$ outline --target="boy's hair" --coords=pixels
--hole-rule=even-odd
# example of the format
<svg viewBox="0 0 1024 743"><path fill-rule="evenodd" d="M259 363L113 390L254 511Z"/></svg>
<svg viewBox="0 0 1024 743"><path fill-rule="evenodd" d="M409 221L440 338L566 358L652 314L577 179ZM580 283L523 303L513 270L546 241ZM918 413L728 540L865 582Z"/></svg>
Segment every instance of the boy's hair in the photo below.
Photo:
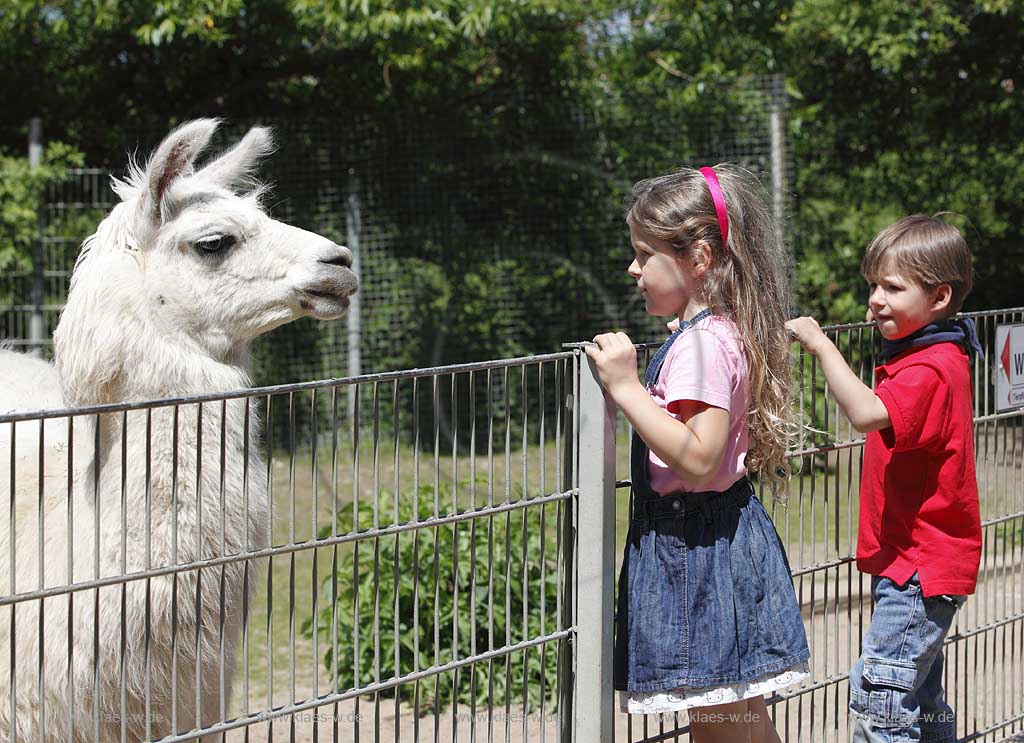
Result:
<svg viewBox="0 0 1024 743"><path fill-rule="evenodd" d="M861 270L864 277L870 281L878 278L886 261L891 257L896 270L905 278L928 290L934 289L948 283L953 291L947 311L949 317L959 312L966 297L973 287L973 271L970 251L960 231L955 227L937 218L923 215L912 215L903 218L882 230L870 243L863 258Z"/></svg>
<svg viewBox="0 0 1024 743"><path fill-rule="evenodd" d="M712 259L701 286L702 299L714 313L735 321L741 335L748 367L751 408L749 412L750 448L745 461L748 470L778 486L789 474L786 451L796 429L789 391L790 376L789 361L790 338L784 324L790 304L789 283L792 262L779 237L762 185L752 173L733 164L714 166L724 196L728 219L728 245L723 247L720 227L708 183L698 170L686 168L674 173L637 182L627 203L627 219L649 235L669 242L680 256L688 256L699 241L710 246Z"/></svg>

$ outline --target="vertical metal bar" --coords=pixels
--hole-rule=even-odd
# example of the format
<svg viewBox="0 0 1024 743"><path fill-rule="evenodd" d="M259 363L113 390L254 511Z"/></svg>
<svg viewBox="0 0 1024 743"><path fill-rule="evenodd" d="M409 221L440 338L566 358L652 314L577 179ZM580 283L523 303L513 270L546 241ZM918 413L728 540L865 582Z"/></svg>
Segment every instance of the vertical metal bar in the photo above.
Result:
<svg viewBox="0 0 1024 743"><path fill-rule="evenodd" d="M102 417L96 413L95 418L92 472L93 496L94 565L93 577L97 580L100 576L100 558L101 542L100 521L102 501L100 489L101 435ZM92 593L93 603L93 656L93 727L94 739L98 741L100 737L99 676L99 664L100 644L99 639L100 591L97 587ZM12 638L14 630L12 623Z"/></svg>
<svg viewBox="0 0 1024 743"><path fill-rule="evenodd" d="M400 521L400 438L400 381L396 379L393 386L392 402L393 412L393 445L392 524L397 525ZM395 675L400 675L402 667L401 661L400 608L401 544L401 535L396 533L393 542L393 583L394 587L393 606L393 636L392 640L394 648L393 666ZM396 692L394 700L395 738L396 743L400 739L401 717L401 694Z"/></svg>
<svg viewBox="0 0 1024 743"><path fill-rule="evenodd" d="M459 514L458 495L458 444L459 440L458 409L458 392L457 375L453 372L450 376L451 483L452 493L451 497L450 514ZM450 660L454 662L460 658L460 637L459 632L460 610L460 565L459 534L460 522L452 524L452 583L453 599L452 622L452 651ZM452 700L451 743L458 743L460 669L455 668L452 675Z"/></svg>
<svg viewBox="0 0 1024 743"><path fill-rule="evenodd" d="M338 498L339 494L338 481L338 386L332 386L331 392L331 535L339 534L338 515ZM331 594L331 657L332 693L336 693L340 688L339 678L338 633L338 543L332 544ZM332 739L335 743L339 742L339 705L336 701L333 706Z"/></svg>
<svg viewBox="0 0 1024 743"><path fill-rule="evenodd" d="M242 594L242 609L241 650L243 670L242 677L242 713L247 717L250 713L250 669L249 664L250 642L250 602L249 587L252 562L248 557L243 561ZM242 549L247 557L252 550L248 525L250 521L250 490L249 469L250 423L251 409L255 401L248 397L244 399L243 421L242 476L243 515L245 526ZM245 743L249 743L250 735L250 726L246 726L243 734Z"/></svg>
<svg viewBox="0 0 1024 743"><path fill-rule="evenodd" d="M361 252L360 248L361 224L361 206L359 193L360 189L359 179L354 174L349 176L348 187L348 197L346 201L346 237L347 245L352 255L351 269L357 276L361 276ZM348 328L347 349L348 373L351 378L362 374L361 353L361 291L350 296L350 304L346 317ZM355 384L349 388L350 394L350 406L357 389Z"/></svg>
<svg viewBox="0 0 1024 743"><path fill-rule="evenodd" d="M538 447L540 459L538 492L542 495L547 495L546 468L546 418L547 403L545 391L545 371L547 367L541 362L538 366L538 394L539 404ZM546 523L546 504L541 504L540 509L538 530L541 536L540 547L540 567L539 635L547 635L547 549L548 537ZM545 743L547 722L546 697L548 642L538 648L541 670L539 688L540 743Z"/></svg>
<svg viewBox="0 0 1024 743"><path fill-rule="evenodd" d="M289 511L288 534L289 544L296 544L296 432L297 426L295 393L291 391L288 395L288 455L289 459L288 474ZM289 554L288 603L289 703L294 706L296 702L296 658L295 629L296 589L296 553L292 550ZM292 713L288 716L289 740L295 742L295 717Z"/></svg>
<svg viewBox="0 0 1024 743"><path fill-rule="evenodd" d="M809 503L808 536L811 565L817 561L816 521L817 505L817 476L812 476L810 486ZM817 608L816 604L817 588L816 574L812 572L808 575L809 585L809 613L811 628L809 647L811 658L815 657L817 652ZM822 404L823 420L822 429L825 433L825 445L831 442L832 434L829 423L829 389L827 380L823 380ZM808 700L810 741L815 741L817 702L816 697L813 692ZM817 407L817 358L811 357L812 381L811 387L815 411ZM828 453L820 453L823 476L823 484L826 494L828 489Z"/></svg>
<svg viewBox="0 0 1024 743"><path fill-rule="evenodd" d="M74 479L72 475L75 471L74 466L74 418L68 415L67 422L68 443L67 460L67 532L68 536L66 573L68 586L75 582L74 565ZM75 593L71 592L68 596L67 621L68 632L67 643L67 680L68 738L75 741L76 702L74 676L74 615ZM12 425L12 453L14 442ZM14 628L12 623L12 638L14 633ZM12 478L15 473L12 466ZM13 486L11 493L13 502Z"/></svg>
<svg viewBox="0 0 1024 743"><path fill-rule="evenodd" d="M1024 519L1018 516L1010 527L1011 539L1011 555L1012 565L1009 578L1009 585L1021 586L1024 572L1024 539L1019 553L1017 548L1018 524L1024 524ZM1013 441L1010 461L1011 471L1010 492L1024 496L1024 490L1018 487L1018 475L1024 476L1024 457L1018 454L1018 443L1022 441L1022 427L1019 420L1013 427ZM1011 672L1014 661L1024 670L1024 660L1018 652L1015 629L1011 626L1009 631L1010 639L1010 658L1011 668L1009 690L1009 699L1019 701L1012 712L1016 714L1022 710L1019 704L1021 691L1018 687L1018 674ZM1018 602L1019 592L1014 590L1011 599L1010 615L1015 615L1020 611ZM1024 503L1011 501L1009 509L1019 513L1023 510ZM1021 451L1024 455L1024 446Z"/></svg>
<svg viewBox="0 0 1024 743"><path fill-rule="evenodd" d="M436 373L431 378L432 389L431 408L433 427L433 508L432 517L436 520L440 514L440 424L439 377ZM440 629L440 562L439 549L441 534L438 526L433 526L433 589L432 593L433 605L433 659L435 668L441 664L440 653L441 640ZM440 689L441 679L439 674L435 674L433 679L434 683L433 711L434 721L434 739L436 743L440 740Z"/></svg>
<svg viewBox="0 0 1024 743"><path fill-rule="evenodd" d="M577 392L579 356L574 355L571 363L563 362L560 373L556 374L556 393L557 405L556 436L558 456L556 460L556 480L564 493L575 486L573 464L576 423ZM559 501L556 516L557 523L556 552L559 588L556 594L556 612L560 630L574 627L573 615L575 582L573 578L573 540L572 501ZM560 743L571 743L574 734L573 725L574 670L571 640L561 640L558 646L557 683Z"/></svg>
<svg viewBox="0 0 1024 743"><path fill-rule="evenodd" d="M520 497L526 499L530 498L528 456L528 428L530 404L528 384L528 366L524 363L521 367L521 405L522 409L521 430L521 442L522 488ZM530 637L528 624L529 610L529 587L528 554L529 535L528 530L528 508L523 508L521 528L521 562L520 567L521 579L522 623L520 641L527 641ZM522 678L522 740L528 741L529 684L528 661L530 650L524 650L522 654L523 671ZM541 668L541 678L543 675L543 668Z"/></svg>
<svg viewBox="0 0 1024 743"><path fill-rule="evenodd" d="M503 601L505 634L504 643L505 647L511 646L511 552L512 548L511 537L511 511L506 510L504 520L504 574L503 578L505 588ZM504 462L505 492L504 503L511 503L511 415L510 370L507 366L503 369L504 437ZM511 654L506 653L504 659L504 723L506 740L510 739L511 709Z"/></svg>
<svg viewBox="0 0 1024 743"><path fill-rule="evenodd" d="M352 469L353 473L352 532L359 533L359 492L361 480L360 465L360 426L361 412L360 408L361 388L360 384L355 384L351 400L352 428ZM353 655L352 659L354 686L361 686L360 639L359 629L361 625L359 593L359 554L360 540L353 542L353 573L352 577L353 595ZM354 732L353 739L355 743L359 743L361 730L360 722L361 716L361 697L356 697L354 704L353 726Z"/></svg>
<svg viewBox="0 0 1024 743"><path fill-rule="evenodd" d="M38 479L37 502L37 588L42 589L45 584L46 563L44 559L45 531L45 492L44 488L45 456L45 419L40 419L38 435ZM37 651L38 655L37 680L39 696L40 722L39 734L40 740L45 740L46 735L45 677L44 640L45 634L45 600L40 600L37 630ZM13 532L8 538L14 541L16 536ZM17 724L14 719L11 724Z"/></svg>
<svg viewBox="0 0 1024 743"><path fill-rule="evenodd" d="M197 729L202 726L202 698L201 694L202 678L200 661L202 653L201 643L203 619L202 582L203 575L201 567L196 572L196 583L194 607L195 613L194 644L193 648L194 656L194 690L195 712L194 724ZM203 452L203 403L198 403L197 407L195 452L196 460L196 552L192 559L202 559L204 555L203 542L204 531L203 522L203 476L202 472Z"/></svg>
<svg viewBox="0 0 1024 743"><path fill-rule="evenodd" d="M178 463L180 407L174 404L172 415L171 486L171 529L172 535L171 564L176 567L178 563ZM178 731L178 691L177 687L178 675L178 573L176 569L172 576L171 615L171 729L175 735Z"/></svg>
<svg viewBox="0 0 1024 743"><path fill-rule="evenodd" d="M785 100L784 77L780 75L771 75L770 82L769 126L770 136L772 194L772 204L773 218L781 240L785 238L785 181L786 177L785 158Z"/></svg>
<svg viewBox="0 0 1024 743"><path fill-rule="evenodd" d="M380 387L378 382L374 382L372 402L373 462L372 476L373 492L373 530L380 529ZM381 645L380 600L381 585L380 576L380 537L373 537L373 629L374 651L374 681L379 683L381 676ZM373 694L374 704L374 741L380 741L380 722L381 718L380 707L381 698L379 691Z"/></svg>
<svg viewBox="0 0 1024 743"><path fill-rule="evenodd" d="M828 554L829 559L839 559L842 555L841 542L840 505L843 458L853 450L835 452L836 472L833 509L831 513L833 522L831 534L832 540ZM833 611L833 674L842 673L841 662L840 624L841 602L840 597L841 567L837 564L827 577L835 576L832 588L834 606ZM846 342L847 358L852 365L855 361L852 331L848 330L843 332ZM837 722L839 718L839 698L838 687L835 687L833 697L833 720ZM854 433L852 424L847 421L847 439L853 439ZM838 743L838 724L833 724L834 742ZM849 481L852 477L851 467L847 467L847 493ZM830 675L828 667L828 663L826 658L826 675Z"/></svg>
<svg viewBox="0 0 1024 743"><path fill-rule="evenodd" d="M578 461L588 464L579 468L577 516L577 630L574 645L576 651L575 700L575 741L610 741L613 735L612 678L612 640L615 498L615 409L611 399L604 396L595 367L589 358L577 350L579 365L579 406Z"/></svg>
<svg viewBox="0 0 1024 743"><path fill-rule="evenodd" d="M227 680L225 670L227 659L226 635L227 613L226 605L228 588L227 579L227 565L221 565L219 572L218 651L218 698L219 720L227 720ZM226 494L227 440L226 436L227 422L227 400L222 398L220 409L220 435L219 445L220 453L218 487L220 525L219 556L223 558L226 553Z"/></svg>
<svg viewBox="0 0 1024 743"><path fill-rule="evenodd" d="M468 375L469 417L470 425L469 437L470 447L469 453L470 465L470 511L475 511L477 507L476 498L476 449L477 427L476 396L476 374L471 370ZM470 631L470 655L475 657L477 653L477 587L476 574L477 528L478 518L474 517L470 523L470 586L469 584L471 614ZM474 663L470 670L471 675L470 684L470 741L476 742L476 703L479 673L478 664Z"/></svg>
<svg viewBox="0 0 1024 743"><path fill-rule="evenodd" d="M317 394L318 390L315 388L310 391L310 416L311 476L312 498L310 539L315 540L319 538L318 512L319 504L318 453L319 448L318 431L318 409ZM320 697L318 668L319 664L319 585L318 562L320 550L314 546L311 556L311 596L312 648L311 671L312 697ZM314 710L313 719L313 740L319 739L319 710Z"/></svg>
<svg viewBox="0 0 1024 743"><path fill-rule="evenodd" d="M494 578L493 574L494 554L494 517L490 513L487 518L487 583L488 651L495 651L494 626ZM487 401L487 507L494 506L494 486L493 427L494 414L493 405L493 377L492 372L489 368L486 373ZM494 658L489 658L487 662L488 701L487 716L487 739L489 743L493 740L494 692Z"/></svg>
<svg viewBox="0 0 1024 743"><path fill-rule="evenodd" d="M413 473L413 497L412 518L414 522L419 523L419 487L420 471L419 462L420 440L419 411L419 378L414 377L412 381ZM420 671L419 616L419 550L420 528L413 529L413 671ZM415 742L419 740L420 679L414 680L413 700L413 734Z"/></svg>
<svg viewBox="0 0 1024 743"><path fill-rule="evenodd" d="M145 584L145 633L144 640L145 674L144 686L145 700L145 729L147 738L152 738L152 578L147 578ZM144 493L145 501L145 511L144 548L145 552L144 567L149 571L152 566L152 408L147 408L145 437L146 445Z"/></svg>
<svg viewBox="0 0 1024 743"><path fill-rule="evenodd" d="M267 560L266 571L266 603L267 607L266 630L267 676L266 706L267 710L274 708L274 653L273 626L275 603L273 599L274 592L273 568L275 555L270 555ZM274 437L273 398L269 393L266 397L265 423L266 427L266 462L265 475L267 487L267 502L273 514L274 491L273 482ZM269 519L266 528L266 544L274 545L273 524ZM268 722L266 730L268 743L273 740L275 719L271 718Z"/></svg>
<svg viewBox="0 0 1024 743"><path fill-rule="evenodd" d="M16 448L17 437L16 424L13 420L10 424L10 472L8 514L8 540L9 552L8 556L9 566L8 582L10 595L14 595L17 589L16 582L16 533ZM12 742L17 740L17 726L13 724L17 719L16 711L17 681L16 671L18 658L16 650L17 627L16 620L16 604L12 603L10 609L9 666L8 670L10 682L9 695L9 719L12 723Z"/></svg>
<svg viewBox="0 0 1024 743"><path fill-rule="evenodd" d="M121 440L120 505L120 575L122 579L120 586L120 629L119 656L120 716L120 738L122 743L127 743L126 713L127 703L126 665L127 647L127 584L124 580L127 570L127 479L128 411L123 411L121 418Z"/></svg>
<svg viewBox="0 0 1024 743"><path fill-rule="evenodd" d="M39 348L44 344L46 337L43 307L45 300L44 262L45 219L42 206L37 204L37 231L36 238L33 242L31 300L32 307L29 326L29 337L32 348ZM38 117L32 117L29 122L29 160L30 168L35 169L41 165L43 150L42 120Z"/></svg>

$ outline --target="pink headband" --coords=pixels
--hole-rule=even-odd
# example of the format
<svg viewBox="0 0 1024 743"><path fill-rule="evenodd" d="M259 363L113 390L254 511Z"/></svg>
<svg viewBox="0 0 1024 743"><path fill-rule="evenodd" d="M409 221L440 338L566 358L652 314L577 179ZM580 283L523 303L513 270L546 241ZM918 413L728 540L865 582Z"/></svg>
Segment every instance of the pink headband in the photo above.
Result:
<svg viewBox="0 0 1024 743"><path fill-rule="evenodd" d="M724 195L716 174L712 167L703 167L698 170L705 179L709 188L715 209L721 233L723 248L728 252L727 242L728 234L728 217Z"/></svg>

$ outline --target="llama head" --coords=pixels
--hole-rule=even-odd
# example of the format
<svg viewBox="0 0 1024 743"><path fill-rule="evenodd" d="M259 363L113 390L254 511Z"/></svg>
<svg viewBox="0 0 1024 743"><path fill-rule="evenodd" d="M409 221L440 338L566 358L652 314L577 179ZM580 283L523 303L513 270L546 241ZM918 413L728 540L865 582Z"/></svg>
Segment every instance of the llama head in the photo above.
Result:
<svg viewBox="0 0 1024 743"><path fill-rule="evenodd" d="M118 401L135 395L165 395L236 386L247 381L242 370L248 345L256 336L305 315L327 320L342 317L358 284L349 250L324 237L271 219L260 207L261 188L251 180L255 165L273 148L269 130L255 126L235 146L201 167L195 164L219 124L216 120L205 119L188 122L166 136L144 168L132 166L128 179L113 183L121 201L85 242L73 272L68 300L54 337L56 359L67 403L75 405Z"/></svg>

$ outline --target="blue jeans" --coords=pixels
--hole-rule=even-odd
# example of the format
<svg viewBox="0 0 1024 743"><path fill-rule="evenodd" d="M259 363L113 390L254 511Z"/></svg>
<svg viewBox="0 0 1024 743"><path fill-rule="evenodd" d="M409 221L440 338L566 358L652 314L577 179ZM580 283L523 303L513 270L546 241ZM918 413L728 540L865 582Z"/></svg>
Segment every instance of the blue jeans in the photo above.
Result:
<svg viewBox="0 0 1024 743"><path fill-rule="evenodd" d="M905 585L898 585L888 578L873 577L871 589L876 606L862 647L862 654L850 672L850 708L853 725L852 743L902 743L906 742L949 743L956 740L955 714L945 700L942 687L943 643L958 608L963 605L966 596L924 596L916 573Z"/></svg>

